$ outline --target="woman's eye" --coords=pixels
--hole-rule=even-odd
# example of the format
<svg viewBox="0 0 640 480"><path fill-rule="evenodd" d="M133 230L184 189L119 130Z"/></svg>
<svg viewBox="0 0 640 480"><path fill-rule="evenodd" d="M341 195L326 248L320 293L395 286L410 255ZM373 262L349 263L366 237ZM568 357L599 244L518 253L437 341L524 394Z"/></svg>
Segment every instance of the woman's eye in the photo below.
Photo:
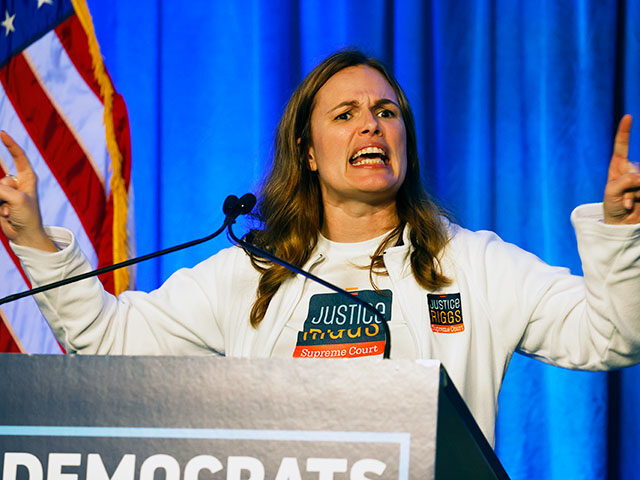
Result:
<svg viewBox="0 0 640 480"><path fill-rule="evenodd" d="M378 112L378 116L382 118L392 118L396 117L396 113L393 111L389 109L384 109Z"/></svg>
<svg viewBox="0 0 640 480"><path fill-rule="evenodd" d="M345 112L340 114L335 117L336 120L347 120L352 117L350 112Z"/></svg>

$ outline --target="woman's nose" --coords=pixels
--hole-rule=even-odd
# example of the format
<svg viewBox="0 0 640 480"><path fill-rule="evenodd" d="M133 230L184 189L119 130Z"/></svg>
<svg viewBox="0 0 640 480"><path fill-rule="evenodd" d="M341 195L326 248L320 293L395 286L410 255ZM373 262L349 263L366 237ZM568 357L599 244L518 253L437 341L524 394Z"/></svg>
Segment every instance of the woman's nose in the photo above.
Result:
<svg viewBox="0 0 640 480"><path fill-rule="evenodd" d="M365 135L369 134L370 135L376 135L381 133L379 122L377 117L372 113L374 112L370 112L365 114L360 130L360 134Z"/></svg>

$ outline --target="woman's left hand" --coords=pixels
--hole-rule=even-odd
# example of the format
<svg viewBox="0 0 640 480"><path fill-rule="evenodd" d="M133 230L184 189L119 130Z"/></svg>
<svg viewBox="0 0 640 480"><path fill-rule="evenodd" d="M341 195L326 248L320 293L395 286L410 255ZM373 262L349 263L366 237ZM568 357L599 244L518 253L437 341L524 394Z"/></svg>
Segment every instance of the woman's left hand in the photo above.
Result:
<svg viewBox="0 0 640 480"><path fill-rule="evenodd" d="M614 148L608 172L608 177L603 200L604 222L608 224L635 224L640 223L640 170L628 160L629 141L632 119L631 115L627 114L620 121L614 143Z"/></svg>

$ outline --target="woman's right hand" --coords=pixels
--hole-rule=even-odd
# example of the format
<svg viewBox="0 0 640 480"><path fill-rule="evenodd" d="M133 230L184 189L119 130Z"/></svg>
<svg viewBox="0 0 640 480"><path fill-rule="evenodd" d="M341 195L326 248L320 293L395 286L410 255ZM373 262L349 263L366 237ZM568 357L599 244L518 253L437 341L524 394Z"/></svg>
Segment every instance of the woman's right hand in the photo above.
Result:
<svg viewBox="0 0 640 480"><path fill-rule="evenodd" d="M55 245L46 234L43 227L38 201L37 190L37 178L24 152L16 142L5 132L1 130L0 138L13 158L16 169L16 176L8 175L0 179L0 230L15 244L39 249L50 252L58 251Z"/></svg>

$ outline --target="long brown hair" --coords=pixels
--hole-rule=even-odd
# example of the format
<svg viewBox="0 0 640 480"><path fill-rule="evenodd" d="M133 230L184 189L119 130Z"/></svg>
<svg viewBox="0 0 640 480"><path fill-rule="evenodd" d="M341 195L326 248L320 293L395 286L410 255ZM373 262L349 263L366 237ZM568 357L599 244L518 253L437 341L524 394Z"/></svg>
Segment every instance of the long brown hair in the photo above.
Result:
<svg viewBox="0 0 640 480"><path fill-rule="evenodd" d="M311 142L311 116L317 91L335 74L348 67L366 65L379 71L395 91L406 129L407 172L406 177L396 196L396 205L399 223L381 243L371 260L370 275L373 285L373 273L386 273L382 257L383 251L397 241L406 224L410 227L409 237L412 245L411 264L414 277L421 286L430 290L436 290L450 283L449 279L443 275L439 260L439 254L448 241L447 230L441 219L441 210L427 195L421 184L414 119L406 96L396 80L379 60L367 57L359 50L344 50L331 55L310 72L294 92L278 125L272 167L262 187L256 217L263 227L249 232L254 243L298 266L305 265L316 245L323 218L323 206L317 173L310 170L308 163L308 153ZM256 300L249 315L251 323L255 328L261 321L273 296L284 281L292 274L285 268L250 254L253 266L261 273Z"/></svg>

